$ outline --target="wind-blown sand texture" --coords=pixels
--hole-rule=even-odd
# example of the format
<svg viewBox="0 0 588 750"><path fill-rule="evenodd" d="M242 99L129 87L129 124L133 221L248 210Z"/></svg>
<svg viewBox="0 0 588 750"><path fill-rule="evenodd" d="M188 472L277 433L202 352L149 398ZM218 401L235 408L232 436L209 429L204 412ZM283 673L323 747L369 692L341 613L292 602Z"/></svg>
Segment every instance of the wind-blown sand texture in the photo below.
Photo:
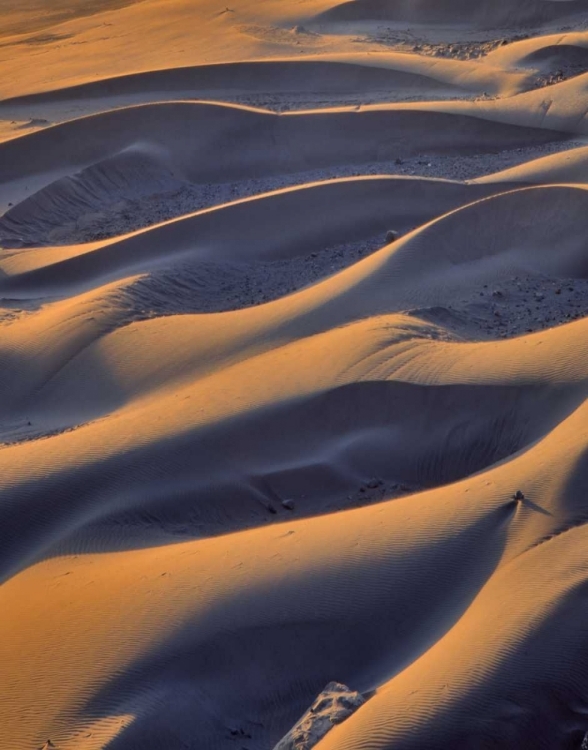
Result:
<svg viewBox="0 0 588 750"><path fill-rule="evenodd" d="M588 0L300 0L157 0L0 2L0 746L9 750L272 750L330 682L341 682L366 701L318 742L317 750L566 750L579 747L588 728L588 133Z"/></svg>

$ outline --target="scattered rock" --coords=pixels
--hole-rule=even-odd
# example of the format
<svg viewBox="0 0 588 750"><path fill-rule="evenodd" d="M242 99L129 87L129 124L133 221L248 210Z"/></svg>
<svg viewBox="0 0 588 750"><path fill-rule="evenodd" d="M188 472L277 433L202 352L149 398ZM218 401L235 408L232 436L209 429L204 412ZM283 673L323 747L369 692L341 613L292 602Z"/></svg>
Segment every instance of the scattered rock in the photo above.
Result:
<svg viewBox="0 0 588 750"><path fill-rule="evenodd" d="M399 238L399 234L397 231L393 230L388 230L386 234L386 242L389 244L394 242Z"/></svg>
<svg viewBox="0 0 588 750"><path fill-rule="evenodd" d="M17 128L21 130L27 129L33 127L44 127L50 124L48 120L43 118L31 118L29 121L24 123Z"/></svg>
<svg viewBox="0 0 588 750"><path fill-rule="evenodd" d="M525 499L525 496L522 491L518 490L517 490L514 495L513 498L518 501L521 501Z"/></svg>
<svg viewBox="0 0 588 750"><path fill-rule="evenodd" d="M305 27L301 25L297 25L293 28L293 32L296 34L311 35L315 35L311 32Z"/></svg>
<svg viewBox="0 0 588 750"><path fill-rule="evenodd" d="M382 485L383 484L382 480L376 479L371 479L371 480L367 482L366 486L370 489L376 489Z"/></svg>
<svg viewBox="0 0 588 750"><path fill-rule="evenodd" d="M284 738L275 746L274 750L310 750L331 730L334 725L342 723L346 719L366 702L360 693L352 691L346 686L336 682L330 682L319 695L310 708Z"/></svg>
<svg viewBox="0 0 588 750"><path fill-rule="evenodd" d="M240 737L246 739L252 739L252 735L246 732L241 728L234 728L230 730L230 732L231 736L236 737Z"/></svg>
<svg viewBox="0 0 588 750"><path fill-rule="evenodd" d="M500 287L494 290L501 292L500 297L491 292L485 296L477 289L461 299L454 299L448 309L457 317L454 322L457 329L464 328L468 336L474 328L492 338L506 338L540 331L557 326L588 315L588 281L581 279L570 279L552 278L541 275L532 275L504 280ZM444 325L451 321L441 321Z"/></svg>
<svg viewBox="0 0 588 750"><path fill-rule="evenodd" d="M286 499L282 501L282 507L288 510L293 511L295 508L295 504L293 500L291 499Z"/></svg>
<svg viewBox="0 0 588 750"><path fill-rule="evenodd" d="M580 750L588 750L588 732L587 732L584 737L582 742Z"/></svg>

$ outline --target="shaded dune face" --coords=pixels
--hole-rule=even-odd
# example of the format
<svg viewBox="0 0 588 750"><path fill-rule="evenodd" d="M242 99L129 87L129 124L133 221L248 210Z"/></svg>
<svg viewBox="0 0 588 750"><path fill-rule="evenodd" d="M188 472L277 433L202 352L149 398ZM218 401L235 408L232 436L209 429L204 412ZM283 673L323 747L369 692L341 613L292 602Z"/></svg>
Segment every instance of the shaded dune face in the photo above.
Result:
<svg viewBox="0 0 588 750"><path fill-rule="evenodd" d="M568 137L561 132L486 121L477 117L414 111L385 111L314 113L306 115L282 116L214 105L178 103L128 108L60 125L0 145L2 156L0 178L7 182L19 175L41 180L43 186L4 214L0 221L0 236L5 245L52 244L74 226L125 200L131 200L181 189L187 182L221 184L252 179L285 177L291 184L301 180L307 170L319 168L337 170L343 166L409 158L424 150L435 155L453 153L455 138L459 138L458 154L479 154L503 148L514 149L528 144L557 143ZM65 168L70 174L51 179ZM240 147L245 138L249 144L249 151ZM431 216L440 210L441 204L432 207ZM127 225L129 230L135 228L129 215Z"/></svg>
<svg viewBox="0 0 588 750"><path fill-rule="evenodd" d="M330 683L342 683L363 696L360 707L319 739L316 750L522 750L580 750L588 725L587 599L588 467L588 150L586 146L584 0L467 3L463 0L289 4L240 0L225 7L203 0L146 0L141 3L28 3L26 8L0 1L0 68L5 72L0 104L0 612L0 745L11 750L272 750ZM3 54L23 79L15 85Z"/></svg>
<svg viewBox="0 0 588 750"><path fill-rule="evenodd" d="M588 68L588 49L571 45L551 45L543 47L528 55L524 60L530 64L540 63L539 64L549 63L551 68L555 68L556 66L567 65L581 66L584 68Z"/></svg>
<svg viewBox="0 0 588 750"><path fill-rule="evenodd" d="M176 102L122 109L62 124L0 145L2 160L0 178L3 182L52 171L60 167L76 168L143 143L193 180L212 180L217 169L228 179L254 174L295 171L306 165L326 166L350 147L352 163L406 157L417 153L419 148L438 153L454 147L454 138L459 134L459 152L466 154L506 147L515 148L529 143L538 144L565 138L563 132L523 127L514 124L491 122L475 116L413 110L369 110L358 113L346 111L319 112L278 116L269 113L214 104ZM244 136L251 143L250 151L239 147Z"/></svg>
<svg viewBox="0 0 588 750"><path fill-rule="evenodd" d="M35 94L4 100L3 104L30 104L112 96L119 97L149 93L155 96L165 90L166 94L193 92L216 92L223 91L226 95L244 88L248 93L275 91L279 93L299 94L303 91L314 92L343 92L348 94L369 89L390 88L435 87L434 79L414 73L379 67L369 67L351 63L301 59L297 60L286 60L225 63L144 72L121 76L116 78L91 82L45 93ZM437 82L436 87L442 90L442 85Z"/></svg>
<svg viewBox="0 0 588 750"><path fill-rule="evenodd" d="M202 534L216 535L265 523L272 506L286 519L281 501L293 494L299 497L297 517L327 513L380 500L386 493L404 495L413 487L431 488L457 481L527 448L579 404L578 391L552 390L535 386L526 388L442 386L438 388L366 381L311 395L287 405L270 403L256 413L233 417L225 424L207 427L138 448L122 462L117 455L99 463L90 461L67 481L68 471L56 471L43 491L57 494L66 481L69 498L47 509L33 482L24 479L10 492L6 492L3 537L3 569L9 570L17 548L23 554L38 555L41 548L58 544L61 551L76 552L80 544L108 548L127 547L125 536L115 533L118 526L126 530L131 547L159 539L163 529L180 541L190 527ZM20 524L18 509L25 496L29 508L43 523L28 534L15 534ZM193 454L209 455L208 476L201 476L192 463ZM174 482L154 481L172 459L176 470ZM473 422L468 416L473 406L482 398L486 409ZM284 437L296 429L296 441ZM371 489L373 475L379 478L378 486ZM237 468L246 459L247 471ZM405 443L419 447L408 452ZM148 519L158 520L152 528Z"/></svg>
<svg viewBox="0 0 588 750"><path fill-rule="evenodd" d="M416 23L430 23L441 24L466 22L489 28L543 23L571 17L588 9L588 5L582 0L526 0L516 3L505 0L494 2L486 1L474 4L461 0L450 0L439 2L431 0L352 0L336 6L321 14L317 20L329 22L388 21Z"/></svg>

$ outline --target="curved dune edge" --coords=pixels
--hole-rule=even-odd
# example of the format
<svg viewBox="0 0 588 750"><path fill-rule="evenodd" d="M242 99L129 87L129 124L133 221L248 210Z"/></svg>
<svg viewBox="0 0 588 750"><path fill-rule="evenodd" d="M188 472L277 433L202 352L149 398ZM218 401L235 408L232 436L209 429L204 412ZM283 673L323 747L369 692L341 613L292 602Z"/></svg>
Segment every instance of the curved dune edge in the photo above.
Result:
<svg viewBox="0 0 588 750"><path fill-rule="evenodd" d="M154 0L143 0L139 3L101 3L93 8L93 16L83 17L88 7L76 0L50 10L66 11L65 18L54 18L52 13L38 12L43 3L36 0L29 8L28 34L13 35L25 21L22 8L5 9L0 36L9 53L6 59L0 58L0 66L8 71L12 62L20 71L18 81L5 79L0 88L2 98L77 85L120 75L207 64L294 57L301 58L322 55L346 55L357 51L357 36L365 22L400 19L402 13L427 32L434 33L439 19L463 26L509 26L516 30L529 24L541 24L543 33L556 33L563 24L576 22L578 13L587 10L582 0L565 3L542 1L519 3L515 9L511 3L479 3L474 7L464 2L402 4L386 2L335 3L331 0L310 0L301 5L277 3L272 0L239 0L236 7L220 7L208 1L170 0L165 7ZM337 17L348 15L350 9L357 23L323 23L318 29L312 20L325 14ZM43 49L43 67L39 66L30 51L38 46ZM44 19L45 28L36 28L30 24L33 19ZM194 44L194 28L198 30L198 45ZM144 43L147 33L152 43ZM17 24L10 24L13 13ZM130 28L130 34L120 32Z"/></svg>
<svg viewBox="0 0 588 750"><path fill-rule="evenodd" d="M557 547L559 563L548 573L557 612L566 613L575 601L576 578L566 573L577 566L576 547L560 546L565 530L552 541L540 544L553 526L551 498L561 491L556 478L536 476L528 492L534 503L527 508L507 500L513 481L523 481L530 466L556 452L563 474L577 462L571 447L577 438L577 413L549 440L519 458L515 464L458 485L354 512L351 525L344 514L234 535L228 558L221 539L129 553L82 557L96 586L88 594L88 574L78 567L76 575L60 580L73 563L71 558L58 558L17 576L7 590L27 586L33 590L41 575L57 579L55 595L75 623L117 568L125 570L114 577L123 586L135 578L135 564L144 577L138 595L158 580L155 597L143 616L144 635L131 650L122 642L116 648L108 635L115 613L103 598L101 631L93 629L94 668L84 678L100 683L100 672L124 655L129 670L90 701L88 687L78 684L75 695L67 692L68 679L61 679L57 698L73 726L87 724L89 716L102 716L113 711L112 695L135 695L131 703L118 703L116 714L131 713L136 720L125 734L127 740L151 730L153 695L136 690L148 674L158 694L156 702L173 712L164 680L159 681L157 665L162 658L177 660L183 643L198 664L215 647L215 623L228 615L234 617L233 636L223 638L233 656L252 646L273 621L285 628L299 612L315 613L299 631L300 649L308 658L295 664L287 660L288 647L282 638L264 640L264 649L293 669L297 685L309 686L323 678L326 664L317 647L351 601L354 627L341 644L362 634L362 665L343 659L336 667L365 691L386 680L390 685L379 690L370 709L357 714L345 733L335 730L324 742L352 744L365 735L364 719L386 729L374 732L371 742L390 743L390 727L403 742L423 742L417 730L385 721L387 702L402 695L408 712L430 711L434 682L421 702L413 686L420 669L447 670L441 654L446 641L463 640L463 634L489 616L483 600L509 588L513 599L492 642L501 644L498 651L490 649L480 680L502 682L500 669L506 633L512 633L505 646L515 649L531 618L533 637L525 640L541 650L545 613L528 588L547 550ZM453 701L459 699L464 711L476 705L475 683L464 677L442 703L435 699L437 722L451 721ZM86 654L90 643L75 638L71 628L67 652L61 652L61 676L77 668L78 654ZM569 619L563 644L552 652L549 674L555 682L566 678L558 665L564 645L581 636L575 618ZM272 718L260 708L264 695L246 701L247 716L264 725L255 735L262 740L271 737ZM308 690L281 678L271 687L273 696L287 695L289 704L297 706ZM387 634L398 627L410 628L411 650L398 652ZM497 739L508 736L499 718L505 699L498 695L490 704L497 717L491 731ZM430 616L413 604L410 617L386 605L390 597L400 601L420 601ZM188 631L185 616L194 605L194 575L209 584L199 589L199 615L193 614ZM556 741L563 740L562 729L548 713L542 727ZM437 616L433 591L442 589L445 618ZM242 664L242 701L249 693L246 666ZM436 527L435 543L427 542L431 523ZM67 746L74 736L71 728L61 735ZM279 556L268 571L266 560L278 550ZM235 585L241 589L238 610L234 607ZM423 575L430 559L434 565L435 574ZM461 533L455 535L455 513L459 513ZM199 725L206 733L206 714L200 714ZM327 550L320 541L327 532L331 543ZM232 576L218 576L221 570L237 570ZM310 553L313 560L311 569L303 563ZM407 658L414 660L415 667L404 669ZM165 616L157 604L166 598ZM39 720L30 723L32 737ZM469 496L474 491L478 503L472 504ZM370 655L377 644L378 660ZM521 583L513 591L513 577ZM133 603L125 599L125 613ZM448 498L454 513L447 514ZM153 652L154 639L162 644ZM331 593L324 599L324 584ZM40 692L37 707L45 701ZM414 598L415 585L422 595ZM582 528L566 534L582 534ZM242 606L248 600L257 606Z"/></svg>
<svg viewBox="0 0 588 750"><path fill-rule="evenodd" d="M4 361L22 362L12 379L22 390L12 396L8 422L25 413L36 431L44 424L48 435L1 449L4 600L19 617L20 631L6 630L7 642L43 643L26 661L36 673L35 715L27 715L25 741L49 733L67 748L84 732L88 747L101 747L118 733L126 743L160 730L153 723L155 704L182 731L218 738L220 726L204 710L185 713L167 677L170 664L188 679L191 668L206 675L207 654L226 652L244 680L232 704L201 676L199 687L263 745L277 738L332 669L363 691L377 691L366 707L321 742L362 747L369 724L371 744L419 746L429 725L436 675L421 702L413 688L421 669L444 675L452 645L488 616L484 603L512 584L513 568L522 588L542 563L544 551L583 519L577 491L582 474L585 367L585 321L512 341L467 343L424 321L382 314L394 305L394 290L430 305L453 293L450 268L480 264L479 273L495 280L503 254L557 273L581 273L583 253L575 231L565 243L558 225L559 253L553 255L550 210L577 230L584 218L585 189L563 185L505 191L452 210L331 279L268 305L219 315L176 316L118 327L124 319L125 282L59 301L6 326ZM488 655L479 685L502 684L500 648L516 655L523 621L536 623L524 644L540 642L544 616L534 596L525 598L517 588L507 632ZM39 591L49 580L68 623L66 652L50 631L41 642L30 636L34 609L21 612L16 593ZM455 711L476 712L478 688L458 670L455 691L434 706L441 734L468 742L454 726ZM551 573L550 606L566 611L576 599L570 571L578 562L565 556ZM285 665L268 690L251 699L249 668L263 658ZM111 636L156 579L157 593L132 631L133 646ZM497 214L510 245L465 242L461 251L452 238L475 234ZM359 490L372 474L384 484L377 504L341 512L341 494L365 505ZM493 687L484 711L496 740L510 737L501 719L505 698ZM113 569L122 592L141 570L142 582L123 609L111 606ZM557 742L580 725L548 714L540 730ZM415 721L406 727L386 720L391 702L401 701ZM123 243L188 227L203 215L135 235ZM565 688L558 647L549 661L555 689ZM22 670L8 704L17 706L21 689L30 694L30 673ZM290 647L275 631L298 633L297 666L286 657ZM353 624L325 651L325 638L343 616ZM432 490L395 499L391 486L434 486ZM327 192L371 188L366 180L322 186ZM98 629L87 620L88 595L102 613ZM266 566L259 544L287 567ZM35 666L47 647L56 655L54 665ZM23 726L8 717L1 730L9 737ZM297 517L279 503L295 491ZM316 188L278 193L279 200L311 194ZM194 456L205 456L207 481L202 483ZM231 635L218 636L218 623L232 617ZM530 504L513 503L512 493L522 486ZM93 666L80 680L80 663L91 653ZM172 461L175 482L157 483ZM35 521L23 534L22 506ZM417 589L428 614L410 604ZM515 726L524 738L535 732L522 721ZM571 628L563 643L575 644L580 632ZM31 382L31 358L43 380ZM268 702L284 705L283 713L267 710ZM63 497L59 505L46 505L46 496ZM241 573L222 579L224 566ZM432 190L460 187L432 182ZM227 560L226 531L233 531ZM320 609L306 612L319 595ZM326 532L329 551L319 552ZM231 720L219 734L230 736ZM202 496L196 512L193 492Z"/></svg>
<svg viewBox="0 0 588 750"><path fill-rule="evenodd" d="M513 168L480 178L473 181L478 184L511 183L540 184L585 184L587 180L586 165L586 160L588 156L588 147L579 147L564 154L543 157Z"/></svg>
<svg viewBox="0 0 588 750"><path fill-rule="evenodd" d="M321 92L325 93L348 92L368 92L373 89L388 88L391 94L403 89L410 91L424 90L428 95L433 95L445 86L456 91L462 88L480 91L487 89L495 93L511 93L524 86L527 76L523 73L510 72L501 68L455 60L443 60L440 64L430 59L399 53L364 54L360 53L336 54L331 53L306 57L302 59L294 58L228 62L180 68L171 68L126 75L85 83L81 85L1 100L0 107L66 101L116 98L120 104L120 98L144 95L152 98L159 93L169 99L174 91L195 96L199 92L216 92L218 97L238 92L275 91L282 93Z"/></svg>
<svg viewBox="0 0 588 750"><path fill-rule="evenodd" d="M321 14L314 20L325 23L385 21L432 24L447 24L468 23L478 28L515 27L519 25L536 25L576 15L586 11L588 6L581 0L573 0L564 4L547 0L528 0L514 6L506 0L498 2L481 2L473 6L465 2L424 0L413 4L399 3L391 3L380 0L360 0L360 2L340 2Z"/></svg>
<svg viewBox="0 0 588 750"><path fill-rule="evenodd" d="M0 290L5 296L32 295L63 295L81 286L98 285L164 264L171 265L180 260L228 262L245 262L286 259L346 240L361 239L380 232L384 244L385 230L392 225L402 232L455 208L508 188L507 184L489 188L463 185L447 181L388 177L349 178L288 188L199 212L110 241L66 248L45 248L9 254L0 264L5 275L0 284ZM36 219L34 208L28 213L24 206L18 218L8 213L4 223L29 227ZM276 232L285 220L293 224L287 235L280 243L266 229L273 224ZM345 218L328 208L334 204L345 207ZM56 205L47 194L48 211L55 211ZM245 254L242 247L251 242L253 247ZM414 207L416 197L423 200Z"/></svg>
<svg viewBox="0 0 588 750"><path fill-rule="evenodd" d="M280 178L294 181L310 170L335 170L355 166L358 172L368 163L397 162L416 157L424 150L429 154L443 156L452 150L453 139L459 134L459 152L465 156L480 152L489 154L498 149L516 150L522 146L563 146L570 134L540 127L496 123L476 116L391 107L387 108L340 109L278 115L262 110L208 102L170 102L135 106L80 118L0 143L0 202L16 192L20 199L7 202L7 209L0 221L0 241L7 245L46 245L64 229L95 216L124 200L145 198L191 186L225 185L250 180L253 174L260 185L257 190L265 193L262 182ZM239 145L246 136L252 148L244 151Z"/></svg>
<svg viewBox="0 0 588 750"><path fill-rule="evenodd" d="M375 154L382 160L407 154L417 147L442 150L449 147L449 131L461 133L461 150L513 147L534 142L540 144L565 138L568 130L564 121L560 130L545 123L528 124L514 121L497 124L491 111L470 103L367 106L358 111L356 107L277 114L249 107L213 102L171 102L132 106L92 115L53 126L0 144L1 165L0 181L4 183L24 177L65 168L79 168L142 144L144 149L190 179L208 178L222 165L225 175L238 174L239 170L250 169L253 156L235 148L235 144L223 155L211 152L211 146L222 146L224 138L233 138L240 132L252 130L252 137L274 145L264 155L256 153L257 167L269 170L268 163L278 155L281 161L280 169L295 171L295 165L313 159L319 166L351 145L348 140L360 138L354 162ZM336 128L340 135L335 143L326 137ZM521 96L537 96L536 91L503 101L518 102ZM191 138L194 127L198 129L198 140ZM307 139L308 129L312 127L313 139ZM292 154L279 153L285 146Z"/></svg>

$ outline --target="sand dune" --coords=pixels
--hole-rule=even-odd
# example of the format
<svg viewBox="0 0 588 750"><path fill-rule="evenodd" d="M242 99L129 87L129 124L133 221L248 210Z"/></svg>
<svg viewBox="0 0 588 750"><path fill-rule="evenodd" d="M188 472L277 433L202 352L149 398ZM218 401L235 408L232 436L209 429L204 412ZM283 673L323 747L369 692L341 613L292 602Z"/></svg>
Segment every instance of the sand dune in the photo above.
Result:
<svg viewBox="0 0 588 750"><path fill-rule="evenodd" d="M501 45L488 53L485 59L489 63L507 69L548 65L583 64L584 59L583 52L588 40L585 31L569 31L564 33L524 36L511 44Z"/></svg>
<svg viewBox="0 0 588 750"><path fill-rule="evenodd" d="M409 155L419 148L434 151L448 150L455 135L459 135L459 149L465 153L518 147L524 144L539 144L564 138L566 133L552 128L490 123L482 117L441 112L424 114L420 108L368 108L360 111L345 109L276 115L267 111L208 103L171 102L163 104L130 107L62 124L0 144L2 160L0 179L4 182L60 169L84 166L142 143L156 155L161 154L168 164L190 179L211 180L221 169L225 180L240 177L239 167L248 175L298 170L310 163L314 166L327 166L335 160L347 159L354 164L364 160L387 159ZM253 140L251 153L239 148L239 139L247 133ZM198 140L192 137L197 128Z"/></svg>
<svg viewBox="0 0 588 750"><path fill-rule="evenodd" d="M439 180L393 177L362 177L335 180L282 190L231 203L194 214L124 238L103 243L90 252L74 252L64 259L62 250L46 248L42 252L18 253L7 258L1 266L6 275L0 286L11 295L20 290L39 296L39 284L49 284L57 292L71 283L94 284L114 274L121 279L134 269L143 271L154 265L172 265L181 261L249 263L264 261L288 260L320 251L326 246L350 242L358 243L379 234L381 246L385 244L385 232L391 225L403 233L469 201L473 201L499 189ZM4 224L6 234L17 238L30 236L32 240L44 237L52 222L64 222L63 211L71 208L72 199L82 200L72 190L70 194L45 189L36 202L30 198L5 215ZM333 205L346 208L344 217L332 209ZM98 189L90 184L85 190L95 196ZM285 225L290 229L280 237L280 231Z"/></svg>
<svg viewBox="0 0 588 750"><path fill-rule="evenodd" d="M521 24L538 24L568 18L587 11L588 5L581 0L573 0L561 3L557 0L527 0L514 4L506 0L495 2L483 1L473 5L465 0L419 0L411 2L376 0L357 0L336 5L319 16L321 21L379 21L384 20L420 24L458 24L466 22L482 28L511 27Z"/></svg>
<svg viewBox="0 0 588 750"><path fill-rule="evenodd" d="M588 148L578 148L563 154L543 157L495 174L478 178L474 181L481 184L494 182L503 183L513 183L574 184L586 184L587 178L586 161L588 157Z"/></svg>
<svg viewBox="0 0 588 750"><path fill-rule="evenodd" d="M272 750L331 682L361 693L360 707L321 737L316 750L580 749L587 730L586 583L588 332L588 171L585 90L588 79L587 5L583 0L506 2L360 0L341 4L326 0L239 2L225 7L205 0L82 3L0 3L0 418L0 744L12 750ZM320 699L321 718L332 709Z"/></svg>
<svg viewBox="0 0 588 750"><path fill-rule="evenodd" d="M173 190L186 182L202 185L281 177L318 169L329 169L407 159L424 152L430 154L480 154L499 150L562 143L570 135L550 129L503 124L469 115L424 112L418 109L340 109L278 115L266 111L208 103L175 102L129 107L61 124L0 144L0 198L8 210L0 225L0 235L4 242L41 242L45 232L69 222L74 222L119 201ZM252 148L241 149L242 139L246 138ZM452 146L459 137L457 150Z"/></svg>
<svg viewBox="0 0 588 750"><path fill-rule="evenodd" d="M368 94L374 90L415 95L419 93L439 94L446 90L457 94L461 87L474 88L477 83L480 90L484 85L494 90L500 81L521 82L526 79L522 75L498 68L492 71L489 67L457 60L445 60L441 66L428 59L398 54L361 55L357 54L325 55L313 58L229 63L144 72L6 100L1 103L3 109L18 105L50 104L67 101L82 101L86 99L143 96L148 100L158 97L169 99L174 91L187 96L205 98L203 94L212 93L227 98L240 92L252 95L270 92L293 95L302 93L319 94Z"/></svg>

